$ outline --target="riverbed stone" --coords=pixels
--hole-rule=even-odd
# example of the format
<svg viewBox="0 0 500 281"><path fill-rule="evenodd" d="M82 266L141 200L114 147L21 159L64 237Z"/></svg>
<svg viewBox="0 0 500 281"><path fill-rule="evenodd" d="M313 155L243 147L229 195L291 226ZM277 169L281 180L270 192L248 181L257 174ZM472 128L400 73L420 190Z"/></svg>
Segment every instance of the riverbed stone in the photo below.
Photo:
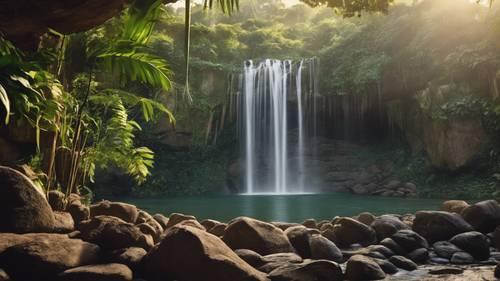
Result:
<svg viewBox="0 0 500 281"><path fill-rule="evenodd" d="M475 262L475 260L473 256L466 252L458 252L454 253L450 260L452 262L450 263L462 265L463 264L471 264Z"/></svg>
<svg viewBox="0 0 500 281"><path fill-rule="evenodd" d="M367 225L371 225L376 219L376 217L372 214L368 212L363 212L358 215L357 218L358 221Z"/></svg>
<svg viewBox="0 0 500 281"><path fill-rule="evenodd" d="M466 208L462 211L462 215L464 219L478 231L484 233L488 233L493 231L496 227L500 225L500 205L497 201L493 200L488 200L477 203Z"/></svg>
<svg viewBox="0 0 500 281"><path fill-rule="evenodd" d="M49 204L53 210L54 211L64 211L66 206L66 202L65 195L64 193L58 190L52 190L48 192L47 201L48 199Z"/></svg>
<svg viewBox="0 0 500 281"><path fill-rule="evenodd" d="M272 254L265 256L263 256L263 260L265 264L259 267L258 269L263 272L269 273L278 268L285 265L293 263L299 263L303 262L303 259L298 255L294 253L275 253L277 254Z"/></svg>
<svg viewBox="0 0 500 281"><path fill-rule="evenodd" d="M138 217L139 212L136 206L130 204L119 202L113 202L105 200L90 206L90 217L103 216L111 216L119 218L126 222L131 223L135 223Z"/></svg>
<svg viewBox="0 0 500 281"><path fill-rule="evenodd" d="M59 233L69 233L73 231L74 231L75 227L74 221L70 213L64 212L54 212L54 232Z"/></svg>
<svg viewBox="0 0 500 281"><path fill-rule="evenodd" d="M409 229L409 227L398 218L392 215L382 215L374 220L371 224L371 226L375 231L377 235L377 239L380 241L386 238L391 236L398 231L404 229Z"/></svg>
<svg viewBox="0 0 500 281"><path fill-rule="evenodd" d="M385 278L385 273L377 263L371 258L361 255L353 255L347 262L345 275L347 279L351 281L374 280L379 280Z"/></svg>
<svg viewBox="0 0 500 281"><path fill-rule="evenodd" d="M284 232L290 242L294 248L297 253L303 258L311 258L311 253L310 238L311 236L308 230L305 226L299 225L301 226L295 226L288 228Z"/></svg>
<svg viewBox="0 0 500 281"><path fill-rule="evenodd" d="M112 264L88 265L69 269L59 274L58 279L60 281L131 281L133 278L133 273L126 265L114 263Z"/></svg>
<svg viewBox="0 0 500 281"><path fill-rule="evenodd" d="M412 229L426 239L430 243L447 240L456 235L462 233L472 231L472 226L465 221L459 214L437 211L418 211L416 214Z"/></svg>
<svg viewBox="0 0 500 281"><path fill-rule="evenodd" d="M104 249L109 250L113 250L131 247L140 247L149 250L154 245L153 238L149 235L143 234L139 228L130 223L128 223L115 216L99 216L89 219L91 220L84 221L79 224L78 229L81 233L81 239L100 245Z"/></svg>
<svg viewBox="0 0 500 281"><path fill-rule="evenodd" d="M97 245L77 239L70 239L66 236L55 234L45 234L41 235L31 236L31 239L26 242L21 243L8 248L0 256L0 263L14 280L49 280L61 272L67 269L99 262L100 256L100 249Z"/></svg>
<svg viewBox="0 0 500 281"><path fill-rule="evenodd" d="M406 255L407 253L405 249L397 243L391 238L385 238L379 243L382 245L386 247L392 251L393 253L401 255Z"/></svg>
<svg viewBox="0 0 500 281"><path fill-rule="evenodd" d="M464 251L472 255L476 259L480 261L487 260L490 256L489 241L487 237L483 234L474 230L473 232L468 232L457 235L450 239L451 244L452 243Z"/></svg>
<svg viewBox="0 0 500 281"><path fill-rule="evenodd" d="M206 231L214 235L219 237L223 237L224 234L227 227L227 224L225 223L221 223L216 225L215 226L208 230Z"/></svg>
<svg viewBox="0 0 500 281"><path fill-rule="evenodd" d="M77 225L81 222L89 219L90 217L90 208L80 203L80 201L72 201L67 207L67 212L71 214L72 217L75 224L76 225Z"/></svg>
<svg viewBox="0 0 500 281"><path fill-rule="evenodd" d="M237 280L248 281L264 281L268 280L265 274L256 270L243 260L227 246L220 238L199 229L188 226L174 226L167 231L162 241L158 244L144 257L143 262L144 274L146 279L152 281L174 280L185 281L205 281L209 279L220 281L233 281Z"/></svg>
<svg viewBox="0 0 500 281"><path fill-rule="evenodd" d="M310 237L309 241L311 253L311 258L313 259L320 260L318 259L328 260L336 262L342 262L343 258L343 255L340 249L332 242L326 238L321 235L315 234Z"/></svg>
<svg viewBox="0 0 500 281"><path fill-rule="evenodd" d="M428 243L424 237L413 231L408 229L404 229L406 230L401 230L392 235L391 238L393 240L399 245L407 252L411 252L414 250L422 248L427 248L429 247Z"/></svg>
<svg viewBox="0 0 500 281"><path fill-rule="evenodd" d="M444 258L449 259L457 252L463 251L462 250L452 243L448 241L438 241L433 244L433 247L436 254L440 257Z"/></svg>
<svg viewBox="0 0 500 281"><path fill-rule="evenodd" d="M250 265L255 268L257 268L265 264L266 263L261 255L251 250L245 249L237 249L239 250L235 250L235 253L242 259Z"/></svg>
<svg viewBox="0 0 500 281"><path fill-rule="evenodd" d="M385 257L388 258L396 254L390 249L383 245L371 245L366 248L371 252L377 252L381 254Z"/></svg>
<svg viewBox="0 0 500 281"><path fill-rule="evenodd" d="M307 219L301 224L307 228L319 229L318 228L318 227L317 223L315 219Z"/></svg>
<svg viewBox="0 0 500 281"><path fill-rule="evenodd" d="M418 248L420 249L416 249L411 252L407 254L407 258L408 258L414 262L417 263L424 263L429 260L429 251L425 248Z"/></svg>
<svg viewBox="0 0 500 281"><path fill-rule="evenodd" d="M374 230L370 227L358 221L351 218L346 217L342 217L334 220L334 233L338 243L342 247L346 247L357 243L366 246L376 243L376 234Z"/></svg>
<svg viewBox="0 0 500 281"><path fill-rule="evenodd" d="M462 200L448 200L442 203L440 210L442 211L455 213L460 214L461 214L464 209L470 206L468 203Z"/></svg>
<svg viewBox="0 0 500 281"><path fill-rule="evenodd" d="M398 272L398 268L393 264L387 260L386 259L382 259L372 258L373 262L374 260L386 274L394 274Z"/></svg>
<svg viewBox="0 0 500 281"><path fill-rule="evenodd" d="M195 217L190 215L187 215L179 213L174 213L170 214L167 225L165 228L165 230L167 230L180 223L187 220L192 220L197 221Z"/></svg>
<svg viewBox="0 0 500 281"><path fill-rule="evenodd" d="M166 230L168 223L168 218L161 214L156 214L152 216L154 217L153 218L161 225L164 230Z"/></svg>
<svg viewBox="0 0 500 281"><path fill-rule="evenodd" d="M287 237L282 230L269 223L246 217L239 217L230 222L227 227L222 240L232 249L250 249L262 255L275 254L273 253L295 252L293 247Z"/></svg>
<svg viewBox="0 0 500 281"><path fill-rule="evenodd" d="M397 267L408 271L412 271L417 269L418 267L416 263L409 259L402 256L393 256L388 259L388 260Z"/></svg>
<svg viewBox="0 0 500 281"><path fill-rule="evenodd" d="M51 208L43 193L38 189L28 177L18 171L8 167L0 166L0 232L26 233L39 232L51 232L54 227L55 219Z"/></svg>
<svg viewBox="0 0 500 281"><path fill-rule="evenodd" d="M144 257L147 253L143 248L135 247L126 248L115 250L107 254L107 261L111 263L117 263L126 265L130 268L135 271L139 271L141 262Z"/></svg>
<svg viewBox="0 0 500 281"><path fill-rule="evenodd" d="M334 262L330 261L322 260L317 260L315 261L309 260L302 263L295 264L291 263L275 269L269 275L270 279L273 281L339 281L343 280L342 270L338 264Z"/></svg>

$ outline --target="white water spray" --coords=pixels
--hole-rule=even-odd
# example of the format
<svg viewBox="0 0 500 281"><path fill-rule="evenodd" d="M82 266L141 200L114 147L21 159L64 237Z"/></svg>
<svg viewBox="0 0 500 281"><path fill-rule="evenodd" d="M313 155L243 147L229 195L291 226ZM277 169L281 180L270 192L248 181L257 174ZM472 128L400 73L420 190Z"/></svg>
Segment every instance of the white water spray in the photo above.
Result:
<svg viewBox="0 0 500 281"><path fill-rule="evenodd" d="M294 66L291 60L284 61L268 59L257 65L250 61L246 61L244 67L243 95L241 108L244 113L239 124L245 128L239 131L244 132L245 166L245 182L247 194L269 193L280 194L288 194L294 192L305 192L303 179L304 167L305 126L306 110L303 104L303 99L307 97L303 95L302 75L305 61L300 61L294 73ZM289 113L292 109L296 111L298 131L297 166L297 173L289 176L289 139L288 135L289 125ZM309 76L310 88L315 87L315 78L312 74L317 71L309 69ZM297 99L297 108L289 107L290 99L296 94ZM292 84L293 78L295 78L295 90ZM293 181L294 187L288 186ZM309 96L314 98L314 94Z"/></svg>

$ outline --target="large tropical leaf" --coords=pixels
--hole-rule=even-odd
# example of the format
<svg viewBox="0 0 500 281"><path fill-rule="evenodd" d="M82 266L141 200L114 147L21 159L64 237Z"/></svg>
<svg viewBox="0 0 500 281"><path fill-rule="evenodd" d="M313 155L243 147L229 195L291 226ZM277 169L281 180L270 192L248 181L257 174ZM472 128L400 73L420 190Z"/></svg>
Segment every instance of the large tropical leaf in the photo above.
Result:
<svg viewBox="0 0 500 281"><path fill-rule="evenodd" d="M141 1L136 1L134 5L130 7L124 19L121 39L131 41L142 44L146 44L154 28L155 24L159 19L162 13L163 8L163 4L161 0L145 0Z"/></svg>
<svg viewBox="0 0 500 281"><path fill-rule="evenodd" d="M171 89L171 83L169 76L171 73L166 64L163 58L157 56L151 53L149 49L141 46L138 46L133 42L121 40L117 44L96 53L96 57L101 62L104 69L117 74L122 82L127 81L138 81L152 86L161 88L167 91Z"/></svg>

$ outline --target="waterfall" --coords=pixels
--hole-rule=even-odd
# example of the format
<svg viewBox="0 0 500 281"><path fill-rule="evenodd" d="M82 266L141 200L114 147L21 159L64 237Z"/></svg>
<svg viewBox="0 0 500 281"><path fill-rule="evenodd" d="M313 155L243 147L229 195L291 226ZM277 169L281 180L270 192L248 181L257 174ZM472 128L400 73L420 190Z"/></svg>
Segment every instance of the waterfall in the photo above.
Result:
<svg viewBox="0 0 500 281"><path fill-rule="evenodd" d="M304 149L304 129L303 123L304 119L302 103L302 72L304 60L301 60L297 71L296 80L297 103L298 111L298 153L297 151L298 157L298 166L299 180L298 184L299 184L300 191L304 191Z"/></svg>
<svg viewBox="0 0 500 281"><path fill-rule="evenodd" d="M305 122L308 109L302 103L311 98L316 111L315 97L317 85L315 77L317 69L313 60L303 60L296 64L289 60L274 60L268 59L256 65L250 60L245 62L242 86L242 97L237 100L241 103L238 107L244 114L238 114L238 131L241 135L245 158L245 189L247 194L266 193L284 194L304 191L304 152L306 132ZM303 69L309 67L308 90L310 94L305 97L302 82ZM290 145L297 143L297 163L289 163ZM290 139L289 130L297 123L297 139ZM292 166L297 170L292 173L288 169ZM298 120L289 120L294 116ZM295 100L297 105L293 107Z"/></svg>

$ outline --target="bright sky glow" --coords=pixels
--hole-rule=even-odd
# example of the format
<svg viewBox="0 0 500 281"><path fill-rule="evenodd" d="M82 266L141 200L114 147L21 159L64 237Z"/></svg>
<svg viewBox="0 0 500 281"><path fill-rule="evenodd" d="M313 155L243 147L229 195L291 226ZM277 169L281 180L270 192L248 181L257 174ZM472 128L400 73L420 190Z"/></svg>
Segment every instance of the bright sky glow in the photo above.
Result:
<svg viewBox="0 0 500 281"><path fill-rule="evenodd" d="M300 0L281 0L286 4L284 5L290 6L294 5L300 2L298 1ZM172 5L175 7L184 7L184 1L179 1ZM195 3L203 3L203 0L194 0Z"/></svg>

